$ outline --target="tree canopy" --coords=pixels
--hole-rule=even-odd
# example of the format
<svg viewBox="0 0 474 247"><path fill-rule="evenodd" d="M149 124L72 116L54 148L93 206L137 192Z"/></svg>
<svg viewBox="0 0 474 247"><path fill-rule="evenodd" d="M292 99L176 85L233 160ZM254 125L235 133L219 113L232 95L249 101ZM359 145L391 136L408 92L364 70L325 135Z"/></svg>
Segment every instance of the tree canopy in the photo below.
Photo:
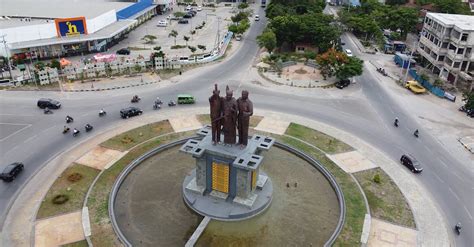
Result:
<svg viewBox="0 0 474 247"><path fill-rule="evenodd" d="M328 51L317 56L316 59L321 69L321 73L325 78L335 76L339 79L346 79L355 76L361 75L363 71L363 65L361 60L357 58L353 57L349 57L344 53L335 50L332 48L328 50Z"/></svg>
<svg viewBox="0 0 474 247"><path fill-rule="evenodd" d="M276 43L277 43L275 34L271 29L267 28L268 29L265 29L263 33L257 37L257 42L260 47L264 47L266 48L268 52L272 52L276 47Z"/></svg>

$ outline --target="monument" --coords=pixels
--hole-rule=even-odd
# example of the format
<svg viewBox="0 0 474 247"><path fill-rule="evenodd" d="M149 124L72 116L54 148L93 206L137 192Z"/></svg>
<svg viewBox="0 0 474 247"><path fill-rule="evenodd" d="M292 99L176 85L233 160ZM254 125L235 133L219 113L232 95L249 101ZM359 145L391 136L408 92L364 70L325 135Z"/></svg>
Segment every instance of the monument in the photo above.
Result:
<svg viewBox="0 0 474 247"><path fill-rule="evenodd" d="M239 99L235 100L232 90L227 86L225 99L219 96L219 91L216 84L212 95L209 99L211 119L211 126L206 126L197 132L200 140L190 139L181 147L180 151L190 154L196 159L196 166L186 178L183 183L183 197L187 205L196 212L204 216L208 216L214 219L231 221L247 219L264 211L271 203L273 189L271 179L260 169L263 159L262 152L271 148L275 141L273 138L260 135L254 135L248 139L249 120L253 113L253 105L248 97L249 93L245 90ZM237 128L239 135L238 144L236 137ZM222 133L224 142L220 143Z"/></svg>

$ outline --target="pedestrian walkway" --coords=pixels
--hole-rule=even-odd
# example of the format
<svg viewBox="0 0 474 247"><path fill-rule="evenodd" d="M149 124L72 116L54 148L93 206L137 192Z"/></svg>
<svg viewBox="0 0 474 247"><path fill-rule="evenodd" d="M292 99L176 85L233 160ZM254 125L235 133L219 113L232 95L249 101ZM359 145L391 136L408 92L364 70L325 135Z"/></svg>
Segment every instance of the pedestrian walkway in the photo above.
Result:
<svg viewBox="0 0 474 247"><path fill-rule="evenodd" d="M35 227L35 239L34 246L39 247L45 247L58 246L76 242L85 239L82 226L82 220L81 211L77 211L79 212L75 212L54 217L43 219L36 222Z"/></svg>
<svg viewBox="0 0 474 247"><path fill-rule="evenodd" d="M367 247L378 247L382 246L387 247L396 247L417 246L417 231L412 229L395 225L378 219L372 218L372 222L370 234L368 243Z"/></svg>

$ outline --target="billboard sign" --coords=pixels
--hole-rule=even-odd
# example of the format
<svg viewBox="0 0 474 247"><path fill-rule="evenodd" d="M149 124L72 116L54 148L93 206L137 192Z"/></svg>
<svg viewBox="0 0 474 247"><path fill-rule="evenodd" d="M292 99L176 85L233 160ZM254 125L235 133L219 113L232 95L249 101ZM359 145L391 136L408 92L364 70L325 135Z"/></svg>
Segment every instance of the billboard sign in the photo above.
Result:
<svg viewBox="0 0 474 247"><path fill-rule="evenodd" d="M82 34L87 34L87 29L85 17L78 17L74 18L56 19L55 20L56 28L58 37L63 37L76 36Z"/></svg>

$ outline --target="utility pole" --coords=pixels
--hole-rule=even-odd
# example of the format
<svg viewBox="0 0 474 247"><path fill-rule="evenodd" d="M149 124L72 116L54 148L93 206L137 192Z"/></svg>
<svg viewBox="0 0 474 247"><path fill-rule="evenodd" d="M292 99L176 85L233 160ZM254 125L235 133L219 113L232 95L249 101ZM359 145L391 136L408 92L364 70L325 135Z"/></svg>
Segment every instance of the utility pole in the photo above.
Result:
<svg viewBox="0 0 474 247"><path fill-rule="evenodd" d="M5 34L1 36L2 38L2 43L3 43L6 55L6 59L9 67L9 74L11 79L13 80L12 71L11 63L10 61L9 50L7 46L5 38L6 34Z"/></svg>

